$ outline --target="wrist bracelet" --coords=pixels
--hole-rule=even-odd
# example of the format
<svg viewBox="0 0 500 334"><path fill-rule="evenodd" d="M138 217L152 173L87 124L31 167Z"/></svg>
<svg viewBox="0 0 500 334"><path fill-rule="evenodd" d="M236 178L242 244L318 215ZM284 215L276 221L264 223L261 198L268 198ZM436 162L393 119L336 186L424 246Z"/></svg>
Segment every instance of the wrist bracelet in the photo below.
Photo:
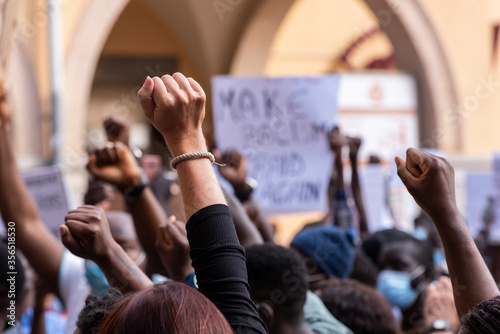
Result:
<svg viewBox="0 0 500 334"><path fill-rule="evenodd" d="M140 183L136 186L131 188L125 189L127 190L122 191L122 193L127 200L131 200L135 198L141 194L148 185L148 180L146 175L141 169L141 179Z"/></svg>
<svg viewBox="0 0 500 334"><path fill-rule="evenodd" d="M181 162L186 160L202 158L206 158L210 160L212 164L216 164L223 167L227 165L223 164L220 164L216 162L215 163L215 158L213 154L209 152L205 152L199 151L197 152L189 153L180 155L176 157L172 160L170 164L172 168L172 169L176 169L176 165Z"/></svg>

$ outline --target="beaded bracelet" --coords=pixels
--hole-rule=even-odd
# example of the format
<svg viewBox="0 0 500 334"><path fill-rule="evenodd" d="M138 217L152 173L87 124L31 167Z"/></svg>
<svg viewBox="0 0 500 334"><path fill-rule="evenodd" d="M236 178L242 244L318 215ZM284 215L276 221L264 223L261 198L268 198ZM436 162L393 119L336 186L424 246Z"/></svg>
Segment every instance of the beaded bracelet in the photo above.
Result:
<svg viewBox="0 0 500 334"><path fill-rule="evenodd" d="M215 158L213 154L209 152L205 152L199 151L200 152L195 152L191 153L183 154L174 158L171 162L170 164L172 168L172 169L176 169L176 165L180 162L191 159L206 158L210 160L212 164L216 163L215 164L222 167L227 166L224 164L220 164L215 161Z"/></svg>

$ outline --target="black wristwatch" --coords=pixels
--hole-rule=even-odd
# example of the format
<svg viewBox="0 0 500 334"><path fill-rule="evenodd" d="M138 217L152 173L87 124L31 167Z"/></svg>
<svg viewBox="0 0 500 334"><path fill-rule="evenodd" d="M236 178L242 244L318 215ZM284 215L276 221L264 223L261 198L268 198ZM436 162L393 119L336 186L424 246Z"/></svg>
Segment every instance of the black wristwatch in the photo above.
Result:
<svg viewBox="0 0 500 334"><path fill-rule="evenodd" d="M246 181L247 188L245 191L241 192L235 193L235 195L242 203L247 201L250 197L258 185L258 182L254 179L250 177L247 177L245 181Z"/></svg>
<svg viewBox="0 0 500 334"><path fill-rule="evenodd" d="M136 186L122 191L122 193L124 196L126 200L133 200L139 196L144 190L148 185L148 180L146 175L141 169L141 179L140 183Z"/></svg>
<svg viewBox="0 0 500 334"><path fill-rule="evenodd" d="M450 324L447 320L441 319L435 319L432 323L429 330L429 333L443 331L453 331Z"/></svg>

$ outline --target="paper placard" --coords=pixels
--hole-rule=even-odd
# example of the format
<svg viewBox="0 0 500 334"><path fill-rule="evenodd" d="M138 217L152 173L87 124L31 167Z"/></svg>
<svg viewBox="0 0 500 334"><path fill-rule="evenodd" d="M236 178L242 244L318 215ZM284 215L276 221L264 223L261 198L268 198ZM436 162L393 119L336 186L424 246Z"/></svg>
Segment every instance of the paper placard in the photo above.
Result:
<svg viewBox="0 0 500 334"><path fill-rule="evenodd" d="M494 197L495 192L495 188L493 184L493 175L489 172L478 172L472 171L467 173L466 178L466 219L469 230L474 239L483 228L484 228L483 217L488 204L488 197Z"/></svg>
<svg viewBox="0 0 500 334"><path fill-rule="evenodd" d="M360 170L360 180L364 206L366 211L369 232L374 233L378 231L393 228L395 224L391 216L390 211L387 191L389 186L384 166L376 164L369 164Z"/></svg>
<svg viewBox="0 0 500 334"><path fill-rule="evenodd" d="M327 135L336 120L339 76L335 75L323 76L267 78L257 77L216 76L212 80L213 108L216 145L222 150L233 148L241 152L248 160L250 177L256 179L259 185L254 195L263 210L267 213L279 213L309 211L327 211L327 189L333 158L328 146Z"/></svg>
<svg viewBox="0 0 500 334"><path fill-rule="evenodd" d="M64 219L68 212L73 206L67 190L68 189L64 182L61 170L55 166L44 167L36 168L22 173L24 181L38 208L38 212L41 219L50 230L57 236L59 232L59 226L64 224ZM4 227L3 222L0 226Z"/></svg>

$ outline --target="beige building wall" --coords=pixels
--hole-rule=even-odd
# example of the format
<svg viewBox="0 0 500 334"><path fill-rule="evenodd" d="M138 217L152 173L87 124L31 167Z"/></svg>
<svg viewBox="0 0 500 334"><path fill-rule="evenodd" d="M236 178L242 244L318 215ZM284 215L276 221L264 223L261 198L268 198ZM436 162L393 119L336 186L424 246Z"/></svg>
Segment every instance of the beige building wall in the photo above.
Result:
<svg viewBox="0 0 500 334"><path fill-rule="evenodd" d="M97 126L105 101L93 105L91 91L94 70L100 55L146 55L173 56L178 58L181 70L195 77L209 89L210 75L232 72L237 59L240 43L245 36L255 14L262 8L290 8L286 13L267 13L264 27L279 27L265 58L265 67L251 73L268 75L328 72L344 68L338 62L338 56L351 41L374 24L376 16L362 0L345 1L341 0L224 0L216 1L194 0L172 1L140 0L61 0L63 13L66 84L66 115L72 120L66 123L65 134L69 152L84 154L85 128ZM461 128L451 126L447 110L439 111L435 118L449 126L445 129L454 137L453 131L457 131L460 142L458 152L487 157L493 149L500 149L500 138L497 128L500 123L500 87L498 71L491 63L493 25L500 22L499 1L443 0L414 0L424 8L430 24L440 41L450 68L459 103ZM21 155L38 155L46 160L50 157L50 84L48 51L46 1L21 0L19 19L25 49L31 66L19 66L34 82L30 96L40 110L20 110L19 113L39 115L38 122L26 123L27 117L16 117L17 137L16 141ZM362 68L371 58L390 54L394 47L383 32L362 45L352 58L353 66ZM43 146L29 145L41 141L35 134L27 140L20 138L20 134L40 125ZM73 159L75 176L81 174L84 160ZM18 91L23 89L22 83L11 79L11 89ZM211 132L210 117L205 128ZM261 35L262 40L266 39L264 28ZM483 83L492 81L493 85L487 86ZM262 50L256 43L255 50ZM97 110L89 113L90 108Z"/></svg>
<svg viewBox="0 0 500 334"><path fill-rule="evenodd" d="M335 0L300 0L295 2L282 22L274 40L265 70L266 75L326 73L345 69L345 65L340 60L341 56L351 45L354 41L378 26L377 19L362 0L349 1ZM384 33L380 32L374 35L356 48L349 57L354 68L361 69L369 62L376 58L388 57L393 51L392 44Z"/></svg>
<svg viewBox="0 0 500 334"><path fill-rule="evenodd" d="M491 151L500 149L500 134L497 129L500 122L500 84L498 72L492 64L493 26L500 23L498 1L439 1L425 0L423 2L441 39L452 70L458 92L463 124L462 133L463 153L489 155ZM491 87L483 83L494 81L497 85Z"/></svg>
<svg viewBox="0 0 500 334"><path fill-rule="evenodd" d="M140 1L132 0L126 7L115 24L102 50L101 56L107 56L147 58L151 57L168 59L173 58L178 61L179 70L189 76L200 77L189 56L176 38L156 13ZM131 118L135 122L147 123L141 112L140 105L135 93L142 83L137 81L135 89L116 87L93 87L89 105L89 112L86 123L88 129L102 129L102 118L117 109L116 105L121 104L116 100L124 100L121 105L130 104L131 106L124 116ZM145 69L145 75L161 75L157 71L166 71L152 63L151 68Z"/></svg>

